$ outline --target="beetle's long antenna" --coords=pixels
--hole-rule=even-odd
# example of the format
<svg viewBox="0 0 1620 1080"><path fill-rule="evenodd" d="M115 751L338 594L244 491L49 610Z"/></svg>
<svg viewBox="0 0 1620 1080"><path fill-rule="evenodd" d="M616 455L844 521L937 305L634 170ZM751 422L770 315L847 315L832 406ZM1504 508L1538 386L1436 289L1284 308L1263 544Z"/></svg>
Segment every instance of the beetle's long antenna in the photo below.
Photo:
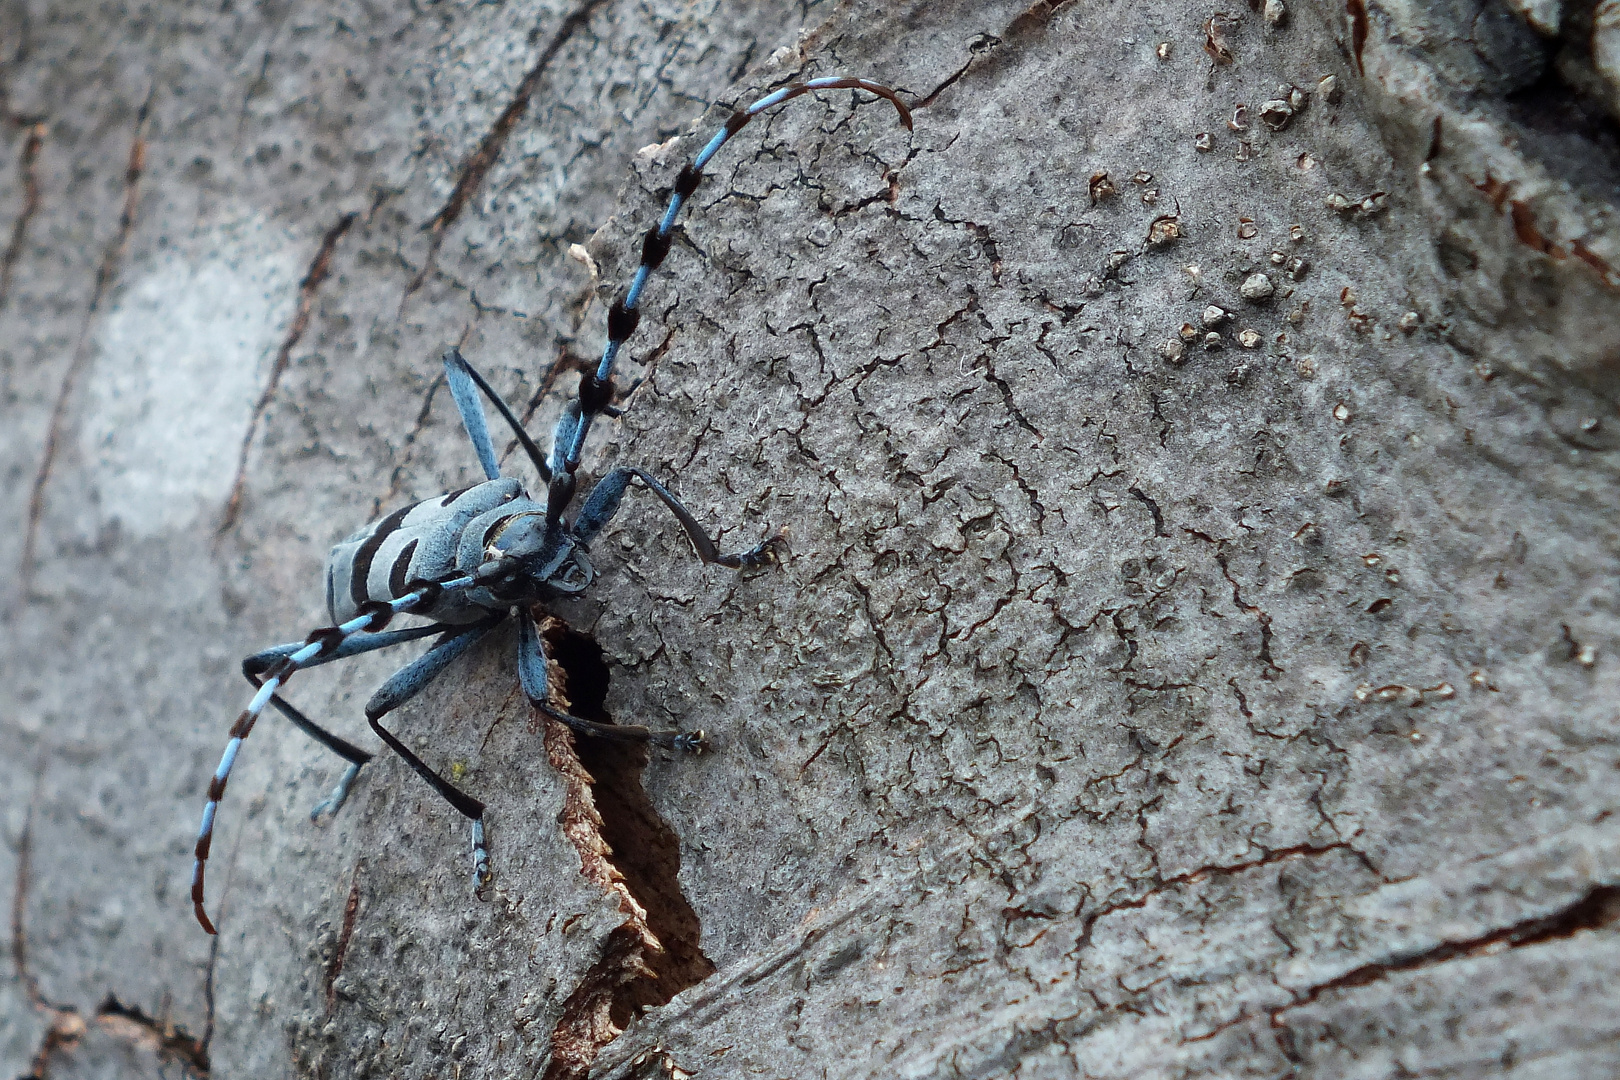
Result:
<svg viewBox="0 0 1620 1080"><path fill-rule="evenodd" d="M671 199L661 219L644 236L640 265L626 293L614 302L608 313L608 339L596 370L581 376L577 402L560 420L555 431L551 466L554 473L548 499L548 519L555 524L574 494L574 473L579 465L582 449L594 417L610 410L613 395L611 374L620 349L639 324L641 295L652 273L659 267L671 248L674 223L684 202L696 191L706 166L726 142L744 128L756 116L791 99L818 90L845 89L865 90L893 103L905 128L912 129L911 112L894 90L870 80L846 77L826 77L790 84L733 113L724 125L677 177Z"/></svg>
<svg viewBox="0 0 1620 1080"><path fill-rule="evenodd" d="M300 668L324 655L337 651L348 638L361 632L381 632L395 615L433 604L446 593L469 588L478 580L472 574L441 582L413 582L406 593L393 601L367 601L354 618L338 625L313 630L303 647L285 656L264 672L258 691L231 727L229 741L210 783L195 848L191 895L196 917L206 933L217 933L204 908L205 865L208 860L215 817L240 747L275 694Z"/></svg>

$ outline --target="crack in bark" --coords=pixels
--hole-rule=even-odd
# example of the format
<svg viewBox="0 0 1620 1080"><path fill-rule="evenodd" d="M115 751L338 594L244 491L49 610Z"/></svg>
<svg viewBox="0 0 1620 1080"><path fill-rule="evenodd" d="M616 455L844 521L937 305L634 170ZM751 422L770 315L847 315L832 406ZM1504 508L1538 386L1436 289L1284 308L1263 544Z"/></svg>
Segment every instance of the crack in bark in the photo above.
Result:
<svg viewBox="0 0 1620 1080"><path fill-rule="evenodd" d="M411 459L411 452L417 439L428 423L434 398L440 387L446 385L446 377L441 369L430 382L411 430L406 434L397 457L397 463L391 473L388 491L381 497L374 500L372 511L374 516L380 513L383 506L391 503L398 495L405 470Z"/></svg>
<svg viewBox="0 0 1620 1080"><path fill-rule="evenodd" d="M211 935L209 945L209 954L204 974L203 991L205 1010L205 1020L203 1034L200 1040L201 1051L206 1055L211 1044L215 1028L216 1015L215 980L219 950L219 935Z"/></svg>
<svg viewBox="0 0 1620 1080"><path fill-rule="evenodd" d="M97 271L91 298L80 327L73 352L53 406L39 468L32 484L19 578L24 597L31 593L39 533L43 516L45 492L62 438L68 406L76 384L88 361L90 331L95 317L117 272L132 232L139 200L140 181L145 168L146 136L152 99L150 94L140 107L125 173L123 204L115 237L106 250Z"/></svg>
<svg viewBox="0 0 1620 1080"><path fill-rule="evenodd" d="M1525 920L1464 941L1443 943L1414 955L1365 964L1296 995L1292 1001L1269 1011L1269 1021L1281 1052L1291 1063L1300 1064L1305 1060L1294 1045L1292 1032L1282 1014L1314 1003L1325 993L1369 985L1399 973L1432 967L1455 960L1472 958L1502 948L1517 948L1571 937L1584 930L1601 930L1620 923L1620 886L1595 885L1576 901L1550 915ZM1217 1028L1217 1032L1253 1017L1243 1015Z"/></svg>
<svg viewBox="0 0 1620 1080"><path fill-rule="evenodd" d="M1346 12L1350 25L1353 57L1358 74L1365 76L1365 69L1363 63L1363 50L1369 35L1369 21L1365 0L1346 0Z"/></svg>
<svg viewBox="0 0 1620 1080"><path fill-rule="evenodd" d="M360 897L359 883L363 860L356 862L351 879L351 886L345 904L338 938L325 978L325 992L326 1012L329 1017L335 1007L336 997L335 983L342 971L357 919Z"/></svg>
<svg viewBox="0 0 1620 1080"><path fill-rule="evenodd" d="M27 896L31 874L33 815L38 789L28 805L18 843L10 926L12 960L17 977L31 1005L38 1009L49 1012L73 1011L53 1004L45 998L28 962L25 916Z"/></svg>
<svg viewBox="0 0 1620 1080"><path fill-rule="evenodd" d="M1249 706L1245 695L1234 677L1228 679L1228 683L1237 701L1241 713L1247 720L1252 720L1254 715Z"/></svg>
<svg viewBox="0 0 1620 1080"><path fill-rule="evenodd" d="M1156 895L1174 886L1197 884L1208 877L1229 876L1268 866L1295 857L1314 857L1340 850L1353 850L1347 842L1339 841L1331 844L1321 845L1304 844L1266 851L1260 858L1232 864L1209 865L1168 877L1157 877L1151 887L1135 898L1104 905L1086 918L1077 945L1077 951L1089 946L1095 922L1104 917L1125 910L1142 908Z"/></svg>
<svg viewBox="0 0 1620 1080"><path fill-rule="evenodd" d="M46 999L28 963L25 920L26 902L31 870L33 813L38 791L36 780L36 790L28 805L18 843L10 926L12 959L16 976L31 1007L47 1016L47 1026L27 1072L18 1080L47 1080L51 1055L75 1046L87 1031L84 1020L75 1009L55 1005Z"/></svg>
<svg viewBox="0 0 1620 1080"><path fill-rule="evenodd" d="M215 536L222 536L236 524L245 487L245 475L249 451L262 419L277 391L281 379L290 361L290 354L307 330L317 292L330 273L330 266L337 245L358 217L358 212L351 212L345 214L325 232L317 252L300 284L294 318L277 352L265 387L254 406L240 449L234 478L224 512Z"/></svg>
<svg viewBox="0 0 1620 1080"><path fill-rule="evenodd" d="M1170 534L1165 531L1161 510L1156 501L1149 496L1137 486L1132 486L1126 490L1148 509L1153 519L1155 537L1169 537Z"/></svg>
<svg viewBox="0 0 1620 1080"><path fill-rule="evenodd" d="M1577 900L1550 915L1524 920L1464 941L1446 942L1409 956L1360 965L1343 974L1295 994L1292 1000L1265 1013L1283 1055L1296 1065L1306 1061L1293 1042L1293 1032L1282 1017L1286 1012L1315 1003L1323 994L1370 985L1395 974L1432 967L1455 960L1488 955L1501 948L1517 948L1571 937L1582 930L1601 930L1620 923L1620 886L1595 885ZM1184 1042L1203 1042L1263 1014L1244 1012L1202 1034L1186 1038Z"/></svg>
<svg viewBox="0 0 1620 1080"><path fill-rule="evenodd" d="M551 1058L543 1080L581 1080L603 1048L621 1034L645 1009L661 1005L710 976L716 967L700 950L701 925L679 884L679 840L654 809L640 782L649 755L645 745L576 738L562 723L547 720L544 739L547 755L566 786L561 820L564 833L581 857L581 874L615 898L625 921L609 935L603 953L567 999L551 1038ZM550 660L548 672L557 705L585 719L612 722L604 708L609 674L596 642L551 617L540 624Z"/></svg>
<svg viewBox="0 0 1620 1080"><path fill-rule="evenodd" d="M1620 271L1585 245L1581 239L1570 240L1568 250L1552 239L1538 226L1535 214L1528 201L1509 198L1514 184L1497 179L1487 171L1484 181L1473 184L1500 214L1505 211L1517 240L1522 244L1556 261L1564 261L1572 254L1590 270L1595 272L1600 282L1610 290L1620 290Z"/></svg>
<svg viewBox="0 0 1620 1080"><path fill-rule="evenodd" d="M76 1047L88 1032L87 1019L73 1006L56 1004L46 997L28 962L25 912L31 875L33 806L31 799L19 839L10 922L12 959L16 976L31 1006L47 1018L47 1027L23 1080L47 1080L51 1057ZM92 1017L102 1030L137 1049L148 1049L164 1060L179 1062L183 1075L204 1078L210 1076L207 1045L212 1026L212 1003L210 990L208 1032L201 1040L190 1035L183 1027L151 1017L138 1008L124 1005L110 992ZM210 989L214 954L211 950L209 972Z"/></svg>
<svg viewBox="0 0 1620 1080"><path fill-rule="evenodd" d="M83 1037L87 1029L83 1019L75 1010L61 1010L55 1012L40 1045L31 1061L29 1071L18 1080L47 1080L50 1059L55 1053L73 1048Z"/></svg>
<svg viewBox="0 0 1620 1080"><path fill-rule="evenodd" d="M1583 930L1598 930L1620 923L1620 886L1598 885L1591 888L1575 902L1549 915L1521 921L1477 937L1458 942L1446 942L1411 956L1363 965L1335 978L1311 987L1293 1001L1271 1012L1272 1026L1283 1026L1278 1019L1282 1013L1315 1002L1323 993L1367 985L1397 973L1430 967L1457 959L1465 959L1480 955L1498 946L1517 948L1570 937Z"/></svg>
<svg viewBox="0 0 1620 1080"><path fill-rule="evenodd" d="M12 122L29 128L19 162L19 170L23 196L23 205L13 226L10 240L0 259L0 310L4 310L9 298L15 265L20 259L27 230L41 203L41 190L38 177L38 159L42 149L47 128L43 120L13 117Z"/></svg>
<svg viewBox="0 0 1620 1080"><path fill-rule="evenodd" d="M433 271L445 234L458 218L500 156L511 132L526 113L530 102L549 66L563 48L608 0L587 0L566 16L514 92L513 97L474 151L463 162L458 179L446 203L426 226L431 234L428 253L419 272L407 285L402 303L418 290Z"/></svg>
<svg viewBox="0 0 1620 1080"><path fill-rule="evenodd" d="M1284 671L1274 660L1271 652L1272 630L1272 617L1258 606L1247 603L1241 598L1240 585L1230 571L1227 557L1223 551L1218 550L1215 557L1223 575L1232 588L1234 604L1241 610L1257 619L1261 634L1261 643L1258 656L1264 666L1262 677L1269 680L1273 675Z"/></svg>
<svg viewBox="0 0 1620 1080"><path fill-rule="evenodd" d="M206 1079L211 1074L206 1044L188 1034L185 1029L168 1021L151 1017L137 1007L124 1005L110 993L95 1013L98 1025L111 1034L138 1048L147 1049L163 1059L179 1063L184 1075Z"/></svg>
<svg viewBox="0 0 1620 1080"><path fill-rule="evenodd" d="M1014 38L1046 28L1058 11L1070 4L1073 0L1038 0L1009 22L1000 37L983 31L968 44L969 59L910 107L915 111L930 107L945 91L965 77L982 58L1004 44L1004 38Z"/></svg>

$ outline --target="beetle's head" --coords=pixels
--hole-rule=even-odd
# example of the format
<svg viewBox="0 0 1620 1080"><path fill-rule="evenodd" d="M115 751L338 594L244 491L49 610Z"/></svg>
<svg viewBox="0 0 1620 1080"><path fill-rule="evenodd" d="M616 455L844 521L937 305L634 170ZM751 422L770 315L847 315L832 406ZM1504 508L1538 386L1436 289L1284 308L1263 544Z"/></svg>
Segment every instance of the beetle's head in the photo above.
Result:
<svg viewBox="0 0 1620 1080"><path fill-rule="evenodd" d="M575 593L584 591L594 579L594 570L586 559L583 548L562 528L548 528L545 513L534 512L514 515L486 543L483 562L476 574L498 598L515 600L536 598L544 591Z"/></svg>

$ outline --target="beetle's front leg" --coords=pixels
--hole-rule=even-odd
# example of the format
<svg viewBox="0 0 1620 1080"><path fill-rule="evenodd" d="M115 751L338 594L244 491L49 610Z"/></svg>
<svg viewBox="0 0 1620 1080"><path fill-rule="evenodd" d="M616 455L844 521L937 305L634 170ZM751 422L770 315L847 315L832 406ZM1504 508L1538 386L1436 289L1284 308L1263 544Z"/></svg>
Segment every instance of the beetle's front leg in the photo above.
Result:
<svg viewBox="0 0 1620 1080"><path fill-rule="evenodd" d="M741 571L754 571L773 565L780 565L791 552L784 533L780 530L752 548L734 553L720 553L717 544L679 499L647 472L638 468L615 468L593 488L575 522L574 534L582 542L588 544L616 513L631 477L639 478L673 513L690 539L699 558L705 563L719 565Z"/></svg>
<svg viewBox="0 0 1620 1080"><path fill-rule="evenodd" d="M646 743L696 754L704 751L708 745L703 731L655 730L639 725L621 725L581 719L557 708L550 700L546 655L543 642L531 616L526 610L519 614L520 632L518 663L521 684L532 706L581 734L620 741Z"/></svg>

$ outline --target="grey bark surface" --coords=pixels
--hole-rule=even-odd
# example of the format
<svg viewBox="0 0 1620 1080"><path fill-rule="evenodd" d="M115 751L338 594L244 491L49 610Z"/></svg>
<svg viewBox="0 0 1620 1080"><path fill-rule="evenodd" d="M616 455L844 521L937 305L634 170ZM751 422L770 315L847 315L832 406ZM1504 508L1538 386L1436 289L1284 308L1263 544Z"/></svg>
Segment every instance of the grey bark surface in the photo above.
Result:
<svg viewBox="0 0 1620 1080"><path fill-rule="evenodd" d="M1620 627L1614 588L1620 561L1620 148L1612 4L1278 3L1223 11L1181 3L555 4L4 5L0 287L4 598L0 733L13 973L0 984L0 1069L15 1075L409 1076L1610 1077L1620 1068ZM892 84L917 108L910 133L887 104L842 91L796 102L745 130L713 164L649 297L621 379L627 411L592 435L586 472L635 463L666 479L731 550L786 526L795 555L780 571L743 578L700 565L662 507L635 493L591 553L602 580L552 628L570 694L620 721L706 730L715 752L696 759L588 745L535 717L517 686L511 631L499 631L390 720L406 741L487 803L496 884L483 902L469 888L465 823L399 762L379 755L335 822L309 820L342 764L275 717L254 730L223 802L209 877L217 940L196 928L186 894L197 815L228 726L249 695L238 658L325 622L319 575L329 545L379 513L479 478L437 367L453 342L547 433L680 168L736 104L794 76L851 73ZM357 740L364 700L405 657L381 654L297 676L288 697Z"/></svg>

